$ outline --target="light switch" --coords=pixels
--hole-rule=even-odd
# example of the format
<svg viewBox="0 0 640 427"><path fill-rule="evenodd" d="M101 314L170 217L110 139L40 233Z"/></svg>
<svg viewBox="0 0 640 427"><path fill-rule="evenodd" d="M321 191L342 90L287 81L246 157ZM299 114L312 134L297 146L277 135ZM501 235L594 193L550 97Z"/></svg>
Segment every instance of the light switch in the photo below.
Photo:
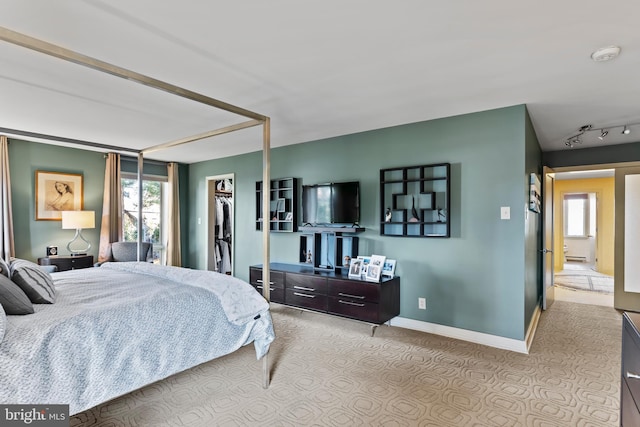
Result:
<svg viewBox="0 0 640 427"><path fill-rule="evenodd" d="M506 206L507 207L501 207L501 218L502 220L506 220L510 219L510 207Z"/></svg>

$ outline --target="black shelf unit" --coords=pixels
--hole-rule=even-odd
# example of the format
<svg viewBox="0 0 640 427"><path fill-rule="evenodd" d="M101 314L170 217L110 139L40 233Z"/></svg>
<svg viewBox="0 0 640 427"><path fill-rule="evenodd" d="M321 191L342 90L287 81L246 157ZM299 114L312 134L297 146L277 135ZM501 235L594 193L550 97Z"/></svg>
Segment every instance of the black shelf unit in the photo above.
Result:
<svg viewBox="0 0 640 427"><path fill-rule="evenodd" d="M268 221L271 232L292 232L297 231L298 223L298 178L281 178L271 180L269 189L270 195L270 209ZM261 230L264 222L264 218L262 210L262 197L263 185L262 181L257 181L256 186L256 230Z"/></svg>
<svg viewBox="0 0 640 427"><path fill-rule="evenodd" d="M392 168L380 170L380 198L381 202L380 221L380 234L390 236L423 237L433 237L446 238L450 237L450 163L440 163L436 164Z"/></svg>
<svg viewBox="0 0 640 427"><path fill-rule="evenodd" d="M350 261L358 256L358 248L359 240L355 233L364 231L364 228L356 227L358 228L300 227L304 230L300 237L299 262L314 268L317 271L327 271L347 275L350 265Z"/></svg>

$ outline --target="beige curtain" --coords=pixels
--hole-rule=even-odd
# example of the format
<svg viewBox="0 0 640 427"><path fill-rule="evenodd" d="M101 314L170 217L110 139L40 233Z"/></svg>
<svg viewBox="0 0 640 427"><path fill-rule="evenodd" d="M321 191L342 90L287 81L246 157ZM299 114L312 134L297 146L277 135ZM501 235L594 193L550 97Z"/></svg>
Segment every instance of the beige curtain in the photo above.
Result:
<svg viewBox="0 0 640 427"><path fill-rule="evenodd" d="M6 136L0 135L0 215L2 223L2 227L0 230L1 243L0 241L0 255L4 260L8 262L10 257L15 256L14 238L11 199L11 190L8 147L8 140Z"/></svg>
<svg viewBox="0 0 640 427"><path fill-rule="evenodd" d="M169 223L167 229L168 231L167 242L166 265L175 266L181 266L180 222L180 210L178 174L178 163L167 163L168 173L169 192L168 203Z"/></svg>
<svg viewBox="0 0 640 427"><path fill-rule="evenodd" d="M99 248L98 261L102 262L109 259L110 249L110 243L122 240L122 209L121 188L120 155L116 153L108 153L106 160L102 216Z"/></svg>

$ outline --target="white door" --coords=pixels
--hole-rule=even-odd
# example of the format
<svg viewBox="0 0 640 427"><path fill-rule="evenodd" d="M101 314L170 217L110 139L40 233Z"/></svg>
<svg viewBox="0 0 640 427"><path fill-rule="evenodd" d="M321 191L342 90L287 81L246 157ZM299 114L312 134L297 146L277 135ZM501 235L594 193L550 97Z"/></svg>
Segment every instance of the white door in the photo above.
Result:
<svg viewBox="0 0 640 427"><path fill-rule="evenodd" d="M542 198L543 196L543 247L542 251L543 257L543 267L542 306L543 310L547 309L554 303L554 260L553 255L554 233L553 227L554 217L554 180L553 169L544 166L543 170L544 180Z"/></svg>

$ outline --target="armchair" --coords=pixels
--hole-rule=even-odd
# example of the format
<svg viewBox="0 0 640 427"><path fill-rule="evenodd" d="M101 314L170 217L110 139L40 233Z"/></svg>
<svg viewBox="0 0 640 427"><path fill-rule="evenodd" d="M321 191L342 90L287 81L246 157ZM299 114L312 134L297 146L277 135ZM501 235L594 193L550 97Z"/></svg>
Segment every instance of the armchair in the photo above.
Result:
<svg viewBox="0 0 640 427"><path fill-rule="evenodd" d="M96 263L95 266L99 266L104 262L114 262L137 261L137 242L114 242L110 244L108 251L109 258L105 261ZM141 251L142 252L141 261L153 262L153 248L151 243L147 242L142 242Z"/></svg>

